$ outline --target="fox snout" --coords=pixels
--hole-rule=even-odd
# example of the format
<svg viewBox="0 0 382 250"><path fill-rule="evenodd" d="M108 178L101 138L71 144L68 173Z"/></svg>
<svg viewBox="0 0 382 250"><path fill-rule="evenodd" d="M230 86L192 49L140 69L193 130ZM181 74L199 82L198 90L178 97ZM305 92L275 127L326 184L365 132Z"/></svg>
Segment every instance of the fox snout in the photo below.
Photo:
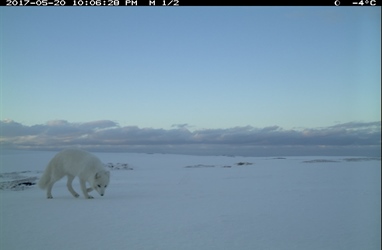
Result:
<svg viewBox="0 0 382 250"><path fill-rule="evenodd" d="M100 196L104 196L105 192L105 190L96 189Z"/></svg>

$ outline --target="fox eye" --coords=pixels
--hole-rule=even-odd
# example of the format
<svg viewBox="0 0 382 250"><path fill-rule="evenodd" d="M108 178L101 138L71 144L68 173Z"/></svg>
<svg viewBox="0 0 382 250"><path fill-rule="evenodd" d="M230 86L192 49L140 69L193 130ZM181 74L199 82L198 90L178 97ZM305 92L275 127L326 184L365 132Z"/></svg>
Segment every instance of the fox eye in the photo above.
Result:
<svg viewBox="0 0 382 250"><path fill-rule="evenodd" d="M98 185L99 189L101 186L102 185Z"/></svg>
<svg viewBox="0 0 382 250"><path fill-rule="evenodd" d="M105 189L107 186L108 185L105 185Z"/></svg>

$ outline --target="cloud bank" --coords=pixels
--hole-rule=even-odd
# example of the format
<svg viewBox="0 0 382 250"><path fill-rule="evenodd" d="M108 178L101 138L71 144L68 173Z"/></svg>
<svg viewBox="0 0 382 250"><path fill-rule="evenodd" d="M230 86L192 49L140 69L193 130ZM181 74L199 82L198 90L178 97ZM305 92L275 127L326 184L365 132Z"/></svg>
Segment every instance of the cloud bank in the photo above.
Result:
<svg viewBox="0 0 382 250"><path fill-rule="evenodd" d="M113 121L103 120L84 123L73 123L63 120L50 121L45 124L29 126L10 120L2 120L0 124L0 144L3 149L24 149L47 150L57 150L68 147L79 147L90 150L105 151L118 151L156 153L214 154L265 156L304 155L353 155L380 156L381 140L381 122L350 122L322 128L311 128L286 130L278 126L273 126L262 128L257 128L250 126L221 129L210 129L190 130L188 124L174 124L171 129L140 128L136 126L121 126Z"/></svg>

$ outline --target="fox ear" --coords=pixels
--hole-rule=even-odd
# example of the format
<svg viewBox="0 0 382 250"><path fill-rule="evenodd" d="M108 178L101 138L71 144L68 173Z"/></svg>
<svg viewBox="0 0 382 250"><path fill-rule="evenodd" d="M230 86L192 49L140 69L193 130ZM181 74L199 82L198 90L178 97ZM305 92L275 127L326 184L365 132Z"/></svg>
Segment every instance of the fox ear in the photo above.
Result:
<svg viewBox="0 0 382 250"><path fill-rule="evenodd" d="M100 177L99 173L96 173L95 178L96 179L100 178Z"/></svg>

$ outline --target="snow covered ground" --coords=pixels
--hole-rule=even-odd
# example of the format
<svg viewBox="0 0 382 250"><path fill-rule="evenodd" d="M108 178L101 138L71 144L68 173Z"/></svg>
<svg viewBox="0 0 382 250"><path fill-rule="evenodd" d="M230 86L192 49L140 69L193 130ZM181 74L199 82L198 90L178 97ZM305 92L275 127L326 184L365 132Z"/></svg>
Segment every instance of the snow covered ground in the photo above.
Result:
<svg viewBox="0 0 382 250"><path fill-rule="evenodd" d="M0 162L0 249L132 249L161 249L165 250L180 249L200 250L227 249L237 250L256 249L332 249L338 250L381 249L381 159L350 157L288 157L284 158L168 155L162 154L94 153L111 168L111 181L104 197L94 193L95 199L73 198L66 188L65 178L54 185L52 193L55 199L47 200L44 192L34 185L55 152L2 151ZM81 194L78 179L73 182L74 188Z"/></svg>

